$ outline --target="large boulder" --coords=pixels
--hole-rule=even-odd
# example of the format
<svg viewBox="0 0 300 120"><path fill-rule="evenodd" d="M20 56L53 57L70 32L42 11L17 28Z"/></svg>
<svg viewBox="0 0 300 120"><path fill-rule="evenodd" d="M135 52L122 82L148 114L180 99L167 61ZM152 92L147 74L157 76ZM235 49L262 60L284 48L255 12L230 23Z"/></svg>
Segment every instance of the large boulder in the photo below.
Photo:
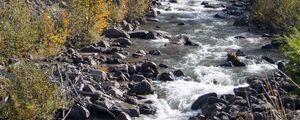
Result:
<svg viewBox="0 0 300 120"><path fill-rule="evenodd" d="M121 47L128 47L132 45L132 43L129 39L121 37L121 38L116 39L115 42L120 44Z"/></svg>
<svg viewBox="0 0 300 120"><path fill-rule="evenodd" d="M111 111L106 108L96 104L92 104L89 110L91 112L91 116L90 119L98 119L107 120L105 119L109 120L113 120L117 118L116 117Z"/></svg>
<svg viewBox="0 0 300 120"><path fill-rule="evenodd" d="M156 49L152 50L151 49L148 53L148 54L156 56L158 56L162 55L161 51Z"/></svg>
<svg viewBox="0 0 300 120"><path fill-rule="evenodd" d="M169 44L165 44L168 45L177 45L181 46L185 45L194 46L200 46L198 44L193 42L194 41L191 41L189 37L185 35L179 34L181 35L179 35L174 38L170 39L170 40Z"/></svg>
<svg viewBox="0 0 300 120"><path fill-rule="evenodd" d="M166 72L159 75L159 80L164 81L174 81L175 79L175 77L173 73L171 72Z"/></svg>
<svg viewBox="0 0 300 120"><path fill-rule="evenodd" d="M114 112L115 113L120 112L118 113L123 112L124 112L131 116L132 117L139 117L140 115L139 107L138 106L129 104L124 102L118 101L116 101L114 105L110 110Z"/></svg>
<svg viewBox="0 0 300 120"><path fill-rule="evenodd" d="M142 75L135 74L131 76L131 80L135 82L140 82L144 80L146 80L146 78Z"/></svg>
<svg viewBox="0 0 300 120"><path fill-rule="evenodd" d="M104 31L104 35L109 38L118 38L122 37L126 38L130 38L130 36L124 31L120 29L114 28L110 28Z"/></svg>
<svg viewBox="0 0 300 120"><path fill-rule="evenodd" d="M131 38L139 38L146 39L148 32L146 31L134 31L130 33L129 34Z"/></svg>
<svg viewBox="0 0 300 120"><path fill-rule="evenodd" d="M146 80L144 80L138 83L139 84L134 85L132 89L131 88L132 92L133 92L137 94L142 95L152 94L154 92L154 88L151 83L150 83Z"/></svg>
<svg viewBox="0 0 300 120"><path fill-rule="evenodd" d="M166 38L170 38L171 37L170 33L164 31L160 31L156 30L157 31L149 31L146 37L146 39L153 39Z"/></svg>
<svg viewBox="0 0 300 120"><path fill-rule="evenodd" d="M75 105L70 112L67 117L67 119L76 119L83 120L89 118L90 114L89 110L82 106L76 105Z"/></svg>
<svg viewBox="0 0 300 120"><path fill-rule="evenodd" d="M139 107L140 113L145 115L154 114L156 113L156 108L154 107L150 104L140 104Z"/></svg>
<svg viewBox="0 0 300 120"><path fill-rule="evenodd" d="M145 77L157 77L158 73L159 73L158 70L157 65L153 62L146 62L142 64L141 68L142 72Z"/></svg>
<svg viewBox="0 0 300 120"><path fill-rule="evenodd" d="M238 66L236 67L246 66L246 64L240 61L237 56L236 53L237 52L230 52L232 53L228 53L227 56L227 61L231 63L232 66Z"/></svg>
<svg viewBox="0 0 300 120"><path fill-rule="evenodd" d="M191 108L192 110L196 110L200 108L205 104L208 102L208 98L213 97L217 97L217 94L215 93L210 93L203 95L199 97L198 98L192 105Z"/></svg>

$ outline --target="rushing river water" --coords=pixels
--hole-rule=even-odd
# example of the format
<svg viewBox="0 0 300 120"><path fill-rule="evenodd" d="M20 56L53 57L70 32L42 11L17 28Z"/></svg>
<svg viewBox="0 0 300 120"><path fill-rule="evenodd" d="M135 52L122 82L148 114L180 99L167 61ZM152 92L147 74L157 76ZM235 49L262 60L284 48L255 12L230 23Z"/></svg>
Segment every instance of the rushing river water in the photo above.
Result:
<svg viewBox="0 0 300 120"><path fill-rule="evenodd" d="M164 4L156 9L163 13L159 16L160 22L158 23L149 23L140 29L152 30L155 29L169 32L173 35L184 34L188 35L194 41L201 45L198 47L185 46L181 47L166 47L163 45L169 41L164 39L152 40L133 40L135 44L132 50L144 50L159 49L163 54L163 56L150 58L157 63L163 63L168 65L175 69L180 69L184 71L186 76L170 82L155 82L156 90L156 94L148 96L148 99L154 100L154 104L157 108L157 114L149 116L142 116L140 120L186 120L190 117L197 114L200 111L192 111L190 108L191 105L199 96L209 92L215 92L219 94L233 93L234 87L247 86L244 78L255 75L260 75L275 68L272 66L264 63L260 60L254 58L260 58L262 55L277 56L276 52L272 51L261 50L261 46L271 41L261 37L261 33L248 32L249 27L239 27L233 26L233 19L217 19L213 17L216 13L221 13L223 8L219 9L204 8L201 4L203 0L178 0L178 3L161 2ZM237 50L240 49L250 58L239 58L247 64L247 67L234 68L220 67L219 65L225 62L227 57L228 52ZM211 0L206 0L210 3L220 3L223 1ZM247 39L235 39L234 36L245 36ZM170 11L164 11L168 7L171 6L172 10ZM183 22L186 24L183 26L178 26L177 24ZM156 28L156 26L160 26L160 28Z"/></svg>

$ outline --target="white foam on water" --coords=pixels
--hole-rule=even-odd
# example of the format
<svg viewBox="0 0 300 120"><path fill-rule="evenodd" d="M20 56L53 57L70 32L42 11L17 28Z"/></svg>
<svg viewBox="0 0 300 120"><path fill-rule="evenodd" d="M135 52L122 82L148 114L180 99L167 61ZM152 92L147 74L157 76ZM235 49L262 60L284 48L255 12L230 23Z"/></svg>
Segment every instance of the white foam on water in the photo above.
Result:
<svg viewBox="0 0 300 120"><path fill-rule="evenodd" d="M212 92L216 92L218 94L232 94L233 92L233 88L244 86L246 86L247 85L233 86L227 86L219 85L207 84L191 81L177 80L177 81L162 83L158 82L157 85L158 92L164 92L166 97L167 98L161 99L159 99L157 95L154 95L148 96L148 99L154 101L154 105L157 107L157 114L149 116L141 116L140 120L185 120L189 118L191 116L197 115L200 111L192 111L190 108L193 102L194 101L200 96L204 94Z"/></svg>
<svg viewBox="0 0 300 120"><path fill-rule="evenodd" d="M245 72L251 73L255 73L258 74L256 73L266 74L264 73L271 70L275 70L277 67L276 65L272 64L251 64L253 65L248 65L245 70Z"/></svg>
<svg viewBox="0 0 300 120"><path fill-rule="evenodd" d="M192 37L196 40L199 38L207 38L214 44L202 45L183 57L185 59L177 63L185 63L178 66L180 68L189 68L196 79L191 81L187 81L182 79L178 79L170 82L155 82L157 94L148 96L147 99L154 101L154 106L157 107L157 111L155 115L143 115L137 119L144 120L187 120L189 117L197 115L200 111L192 111L190 108L193 102L200 96L207 93L214 92L221 94L233 94L233 88L248 86L245 84L235 86L238 82L235 77L240 73L235 73L233 69L231 69L213 66L206 66L201 64L202 61L207 60L226 60L227 51L228 52L232 50L242 49L242 45L240 45L241 40L235 39L235 36L244 36L247 38L242 42L254 44L260 43L263 39L247 32L240 33L234 36L230 35L223 38L214 37L213 34L217 29L216 25L226 25L230 23L226 21L217 21L213 20L214 11L220 11L225 8L214 9L206 8L202 5L199 5L204 1L200 0L178 0L178 3L161 2L165 8L159 9L157 8L162 14L161 18L164 18L164 15L169 14L179 14L177 20L197 20L204 19L210 23L205 22L201 23L199 29L195 29ZM239 72L244 73L261 73L265 71L274 69L274 66L267 64L256 64L250 61L252 63ZM157 47L161 47L165 43L170 41L167 39L160 39L158 40L151 40ZM211 4L215 4L222 3L222 1L214 0L204 0ZM173 9L170 11L164 10L169 6ZM191 7L190 2L195 2ZM201 36L197 34L201 32ZM160 20L164 22L164 19Z"/></svg>

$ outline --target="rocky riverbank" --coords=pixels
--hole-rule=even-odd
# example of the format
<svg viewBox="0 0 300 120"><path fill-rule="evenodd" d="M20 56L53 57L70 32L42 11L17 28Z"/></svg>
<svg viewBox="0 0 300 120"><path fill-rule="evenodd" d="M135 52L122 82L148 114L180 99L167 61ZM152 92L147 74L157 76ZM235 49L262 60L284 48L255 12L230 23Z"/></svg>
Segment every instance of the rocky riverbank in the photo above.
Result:
<svg viewBox="0 0 300 120"><path fill-rule="evenodd" d="M161 12L154 8L161 6L165 0L152 0L153 8L146 13L146 18L130 21L125 20L121 23L107 28L104 32L104 37L97 43L76 48L71 44L66 45L66 50L57 56L40 60L34 60L39 67L45 70L53 70L51 77L52 82L61 83L69 98L73 99L74 105L68 109L62 109L56 114L55 119L75 119L82 120L86 119L97 120L126 120L139 119L140 116L149 116L158 114L158 105L153 101L148 99L147 95L159 94L153 82L157 81L168 84L177 81L178 78L184 78L188 73L184 70L171 67L167 64L152 60L168 54L158 49L141 49L132 51L132 47L136 45L135 39L148 41L166 39L170 42L162 43L170 52L183 47L196 48L206 47L195 40L190 35L171 33L164 31L158 29L162 26L151 26L152 30L140 30L141 25L147 25L148 22L155 23L161 23L159 16ZM269 119L299 119L300 99L288 93L298 88L289 79L281 73L275 71L271 74L263 77L247 78L246 83L250 86L246 87L238 87L233 90L235 94L219 94L212 92L200 96L194 101L186 100L192 105L187 109L181 111L191 111L202 110L199 114L190 118L190 120L198 120L211 119L216 120L239 119L256 119L260 120ZM236 19L232 25L245 27L252 26L249 16L249 8L252 4L251 0L232 0L225 3L211 3L205 1L201 3L204 8L211 9L224 9L222 13L218 13L214 15L214 19ZM248 60L261 61L265 60L272 64L277 64L279 69L284 66L284 62L276 61L268 57L257 58L253 58L240 50L234 50L234 52L228 52L226 60L218 61L216 66L224 69L249 67L249 63L245 62L244 59ZM206 66L212 65L204 62L205 67L200 66L200 69L206 68L204 73L196 73L200 75L210 74L203 78L216 87L224 82L217 77L228 77L225 72L218 69L212 74L206 73L215 68ZM195 23L181 22L173 26L190 27ZM241 41L247 39L244 35L235 35L233 39ZM185 89L192 87L201 89L197 82L191 83L199 86L192 86L181 85ZM272 43L261 48L273 49L276 43L272 42ZM208 61L215 60L214 55L198 56L208 58ZM212 48L200 54L207 54L207 51L214 53L220 52ZM179 102L175 101L176 106L175 109L179 109L179 104L186 104L181 101ZM176 4L179 0L169 0L168 4ZM263 33L262 38L269 38L273 36ZM226 45L220 46L224 48L220 51L227 53ZM171 6L164 9L166 11L173 11ZM18 60L11 59L9 64L18 62ZM191 89L190 92L195 92L200 93L197 89ZM180 97L193 97L188 94ZM179 94L181 89L177 91L176 87L172 86ZM218 44L210 43L218 48ZM28 60L33 61L29 55ZM192 81L188 76L186 79ZM193 4L193 0L188 4ZM171 19L176 19L172 15ZM182 58L182 54L177 55ZM176 65L181 63L176 61ZM192 59L197 59L200 57L196 57ZM207 32L204 30L199 32ZM232 84L224 84L229 86Z"/></svg>

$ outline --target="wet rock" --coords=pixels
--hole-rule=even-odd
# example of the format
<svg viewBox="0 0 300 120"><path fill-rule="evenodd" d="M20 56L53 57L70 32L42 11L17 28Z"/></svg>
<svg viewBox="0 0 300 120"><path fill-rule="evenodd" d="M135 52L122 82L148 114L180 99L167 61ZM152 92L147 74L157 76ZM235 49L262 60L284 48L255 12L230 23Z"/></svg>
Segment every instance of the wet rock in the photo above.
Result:
<svg viewBox="0 0 300 120"><path fill-rule="evenodd" d="M84 107L79 105L75 105L70 112L67 117L67 119L78 119L83 120L89 118L90 114L89 110Z"/></svg>
<svg viewBox="0 0 300 120"><path fill-rule="evenodd" d="M235 52L231 52L233 53L228 53L227 56L227 60L229 63L230 61L232 65L235 66L239 67L240 66L246 66L245 63L241 62L238 58Z"/></svg>
<svg viewBox="0 0 300 120"><path fill-rule="evenodd" d="M262 56L262 59L272 64L275 64L275 60L271 59L271 58L266 56Z"/></svg>
<svg viewBox="0 0 300 120"><path fill-rule="evenodd" d="M204 1L200 4L203 5L208 5L209 3L205 1Z"/></svg>
<svg viewBox="0 0 300 120"><path fill-rule="evenodd" d="M93 104L92 104L90 109L89 111L91 112L91 116L90 119L116 119L116 116L106 108L103 107L99 105Z"/></svg>
<svg viewBox="0 0 300 120"><path fill-rule="evenodd" d="M178 0L169 0L170 3L178 3Z"/></svg>
<svg viewBox="0 0 300 120"><path fill-rule="evenodd" d="M162 55L161 51L160 51L156 49L154 50L150 50L148 53L151 55L158 56Z"/></svg>
<svg viewBox="0 0 300 120"><path fill-rule="evenodd" d="M140 104L139 107L140 113L146 115L152 114L152 115L156 113L156 108L155 108L149 104Z"/></svg>
<svg viewBox="0 0 300 120"><path fill-rule="evenodd" d="M129 98L126 98L125 102L130 103L128 104L138 105L138 102L136 98L132 97L127 97Z"/></svg>
<svg viewBox="0 0 300 120"><path fill-rule="evenodd" d="M132 43L129 39L125 38L121 38L123 37L116 39L115 42L119 43L121 47L128 47L132 45Z"/></svg>
<svg viewBox="0 0 300 120"><path fill-rule="evenodd" d="M153 39L166 38L170 38L170 33L163 31L149 31L146 37L146 39Z"/></svg>
<svg viewBox="0 0 300 120"><path fill-rule="evenodd" d="M172 73L177 77L180 77L184 76L184 72L181 70L177 70Z"/></svg>
<svg viewBox="0 0 300 120"><path fill-rule="evenodd" d="M135 82L140 82L144 80L146 80L146 78L142 75L135 74L131 76L131 80Z"/></svg>
<svg viewBox="0 0 300 120"><path fill-rule="evenodd" d="M159 64L158 66L162 68L169 68L169 66L164 64Z"/></svg>
<svg viewBox="0 0 300 120"><path fill-rule="evenodd" d="M179 23L176 25L182 26L186 24L183 22Z"/></svg>
<svg viewBox="0 0 300 120"><path fill-rule="evenodd" d="M154 92L154 88L147 80L143 80L143 81L135 85L134 86L131 90L133 90L131 91L137 94L142 95L152 94Z"/></svg>
<svg viewBox="0 0 300 120"><path fill-rule="evenodd" d="M136 31L129 33L129 34L131 38L139 38L146 39L148 32L146 31Z"/></svg>
<svg viewBox="0 0 300 120"><path fill-rule="evenodd" d="M250 19L248 15L243 15L245 16L242 16L235 21L233 25L236 26L247 26L249 23L249 19Z"/></svg>
<svg viewBox="0 0 300 120"><path fill-rule="evenodd" d="M252 88L246 87L240 87L238 88L234 88L234 92L236 96L240 96L244 98L248 98L247 97L249 98L251 96L257 96L258 94L258 92Z"/></svg>
<svg viewBox="0 0 300 120"><path fill-rule="evenodd" d="M156 77L158 75L158 71L157 66L155 63L151 62L146 62L142 64L141 68L144 76L147 77Z"/></svg>
<svg viewBox="0 0 300 120"><path fill-rule="evenodd" d="M182 46L183 45L196 46L200 46L196 43L192 42L188 36L180 34L181 35L179 35L174 38L170 39L170 40L169 44L165 44L168 45L177 45Z"/></svg>
<svg viewBox="0 0 300 120"><path fill-rule="evenodd" d="M271 44L267 44L263 46L262 45L262 49L276 49L274 48L276 47Z"/></svg>
<svg viewBox="0 0 300 120"><path fill-rule="evenodd" d="M246 39L246 37L242 36L236 36L233 38L240 39Z"/></svg>
<svg viewBox="0 0 300 120"><path fill-rule="evenodd" d="M120 29L114 28L110 28L104 31L104 35L109 38L120 38L121 37L126 38L130 38L130 36L124 31Z"/></svg>
<svg viewBox="0 0 300 120"><path fill-rule="evenodd" d="M227 18L227 15L223 13L219 13L213 16L216 18L223 19Z"/></svg>
<svg viewBox="0 0 300 120"><path fill-rule="evenodd" d="M205 4L204 7L207 8L213 8L214 9L224 7L224 5L222 4Z"/></svg>
<svg viewBox="0 0 300 120"><path fill-rule="evenodd" d="M130 116L131 115L129 115L125 112L121 112L117 115L116 120L132 120Z"/></svg>
<svg viewBox="0 0 300 120"><path fill-rule="evenodd" d="M207 104L208 103L204 104L205 105L201 106L201 110L204 115L211 117L218 111L219 111L223 110L226 106L225 104L221 103Z"/></svg>
<svg viewBox="0 0 300 120"><path fill-rule="evenodd" d="M140 112L138 106L134 105L133 105L119 101L118 102L117 101L111 109L113 111L124 112L131 116L132 117L138 117L140 116Z"/></svg>
<svg viewBox="0 0 300 120"><path fill-rule="evenodd" d="M236 56L246 56L246 55L243 51L239 50L236 51Z"/></svg>
<svg viewBox="0 0 300 120"><path fill-rule="evenodd" d="M265 34L262 35L262 37L272 38L273 36L270 34L265 33Z"/></svg>
<svg viewBox="0 0 300 120"><path fill-rule="evenodd" d="M210 93L203 95L199 97L198 98L192 105L191 108L192 110L196 110L200 108L202 107L200 106L202 106L208 102L208 98L211 97L217 97L217 94L215 93Z"/></svg>
<svg viewBox="0 0 300 120"><path fill-rule="evenodd" d="M166 72L159 75L159 80L164 81L174 81L175 79L175 77L173 73L171 72Z"/></svg>

